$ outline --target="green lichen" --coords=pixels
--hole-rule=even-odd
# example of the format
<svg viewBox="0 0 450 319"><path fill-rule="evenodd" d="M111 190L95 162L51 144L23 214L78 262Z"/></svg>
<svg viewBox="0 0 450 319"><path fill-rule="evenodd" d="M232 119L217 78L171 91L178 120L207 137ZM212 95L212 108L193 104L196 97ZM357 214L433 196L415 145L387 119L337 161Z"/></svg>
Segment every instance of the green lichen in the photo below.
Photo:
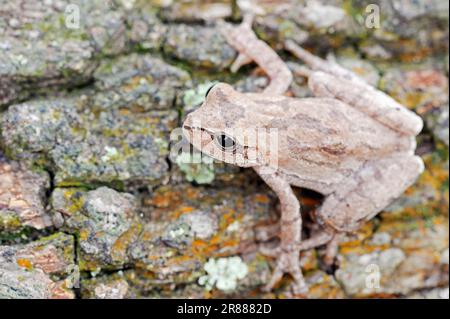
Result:
<svg viewBox="0 0 450 319"><path fill-rule="evenodd" d="M11 211L1 211L0 218L0 231L14 231L20 229L22 225L19 216L15 213Z"/></svg>
<svg viewBox="0 0 450 319"><path fill-rule="evenodd" d="M190 153L183 152L176 158L176 162L181 171L185 174L186 179L190 182L195 182L199 184L209 184L215 179L213 159L204 155L200 153L188 154Z"/></svg>
<svg viewBox="0 0 450 319"><path fill-rule="evenodd" d="M184 104L187 108L191 108L200 105L204 100L206 93L210 87L217 83L218 82L212 81L214 82L209 82L198 85L195 89L186 90L183 97L183 102Z"/></svg>
<svg viewBox="0 0 450 319"><path fill-rule="evenodd" d="M84 204L84 199L83 194L76 189L68 189L64 191L64 195L65 199L68 203L67 208L68 213L73 214L80 211L82 208Z"/></svg>

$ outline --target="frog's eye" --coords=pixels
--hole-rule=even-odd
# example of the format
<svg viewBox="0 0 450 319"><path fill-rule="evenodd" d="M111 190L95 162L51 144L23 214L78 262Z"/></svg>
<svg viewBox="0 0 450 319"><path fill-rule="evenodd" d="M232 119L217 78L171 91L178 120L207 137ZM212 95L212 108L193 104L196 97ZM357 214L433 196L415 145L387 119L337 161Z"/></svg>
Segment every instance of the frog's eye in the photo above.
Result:
<svg viewBox="0 0 450 319"><path fill-rule="evenodd" d="M206 92L205 96L205 100L211 90L213 88L215 84L214 84L210 86Z"/></svg>
<svg viewBox="0 0 450 319"><path fill-rule="evenodd" d="M235 140L228 136L222 133L217 135L216 134L215 139L216 143L225 151L231 151L235 150L236 144Z"/></svg>

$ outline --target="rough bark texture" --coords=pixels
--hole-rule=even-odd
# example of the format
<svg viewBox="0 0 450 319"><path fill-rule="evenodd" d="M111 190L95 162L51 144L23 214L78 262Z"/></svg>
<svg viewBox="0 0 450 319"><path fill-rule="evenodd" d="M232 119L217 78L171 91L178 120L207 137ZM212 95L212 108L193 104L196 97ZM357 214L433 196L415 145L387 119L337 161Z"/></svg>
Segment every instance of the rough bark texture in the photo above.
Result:
<svg viewBox="0 0 450 319"><path fill-rule="evenodd" d="M262 293L260 288L268 282L276 261L258 253L259 243L276 246L272 235L279 230L276 226L261 228L278 220L279 207L275 196L252 171L208 161L192 164L180 162L168 137L189 112L201 103L210 84L216 81L228 82L241 91L260 92L269 84L263 72L249 65L233 75L229 69L237 54L227 43L215 22L221 18L237 21L242 14L228 1L177 2L163 8L155 1L65 1L0 0L0 189L0 298L139 298L290 297L290 279L286 278L270 293ZM301 252L300 263L309 289L307 298L397 297L402 298L425 298L448 297L448 9L446 1L369 1L380 5L381 25L377 30L365 27L367 1L295 1L264 1L258 8L253 27L260 38L276 49L296 75L300 62L281 48L287 39L293 41L320 56L334 55L336 60L414 111L424 119L426 127L418 137L418 152L427 167L418 182L389 207L353 234L341 236L337 242L338 258L332 270L324 266L324 248ZM307 214L321 203L320 196L309 191L295 189L301 203L305 227L301 238L309 239L316 231ZM287 93L298 98L312 95L303 78L296 76ZM76 4L81 11L79 28L68 28L66 22L68 3Z"/></svg>

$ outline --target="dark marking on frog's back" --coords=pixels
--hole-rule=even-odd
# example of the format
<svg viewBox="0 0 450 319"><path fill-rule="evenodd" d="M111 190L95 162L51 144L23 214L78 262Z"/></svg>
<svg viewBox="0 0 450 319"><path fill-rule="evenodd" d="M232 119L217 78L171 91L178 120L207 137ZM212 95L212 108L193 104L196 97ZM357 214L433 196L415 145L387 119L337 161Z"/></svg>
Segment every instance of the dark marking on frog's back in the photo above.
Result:
<svg viewBox="0 0 450 319"><path fill-rule="evenodd" d="M332 155L340 156L346 154L346 149L344 145L342 144L337 144L332 146L321 146L320 145L319 150L331 155Z"/></svg>
<svg viewBox="0 0 450 319"><path fill-rule="evenodd" d="M332 145L319 145L315 147L307 146L301 146L296 139L288 136L287 139L290 152L290 157L297 159L301 159L310 161L307 156L315 153L323 154L324 158L333 158L335 161L338 158L343 157L352 153L348 151L344 144L340 143L336 143ZM317 161L317 164L324 164L325 162L321 161Z"/></svg>

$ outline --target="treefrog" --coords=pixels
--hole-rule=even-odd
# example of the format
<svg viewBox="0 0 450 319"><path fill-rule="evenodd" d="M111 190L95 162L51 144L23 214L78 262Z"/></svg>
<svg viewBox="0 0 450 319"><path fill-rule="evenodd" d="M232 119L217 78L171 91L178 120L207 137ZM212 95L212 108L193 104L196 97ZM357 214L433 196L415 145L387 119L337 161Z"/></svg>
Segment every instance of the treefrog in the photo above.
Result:
<svg viewBox="0 0 450 319"><path fill-rule="evenodd" d="M271 47L257 38L252 29L252 19L246 15L242 24L236 27L223 22L221 26L227 41L240 53L231 70L236 71L241 65L255 61L268 75L271 81L262 93L240 93L225 83L219 83L210 88L202 105L187 116L183 124L183 133L193 146L211 157L243 167L252 167L276 194L279 200L281 209L279 246L275 248L260 247L263 254L276 258L276 265L270 279L264 289L271 291L286 272L294 278L292 286L295 294L304 294L308 290L301 271L299 251L327 244L325 261L331 264L337 251L337 234L344 232L352 232L358 229L362 223L374 217L414 182L424 169L423 160L414 154L416 146L415 137L421 130L423 123L421 118L384 93L371 86L352 72L335 63L316 57L290 40L285 43L285 48L305 63L293 72L308 78L308 85L314 96L310 98L295 98L284 96L293 78L292 72ZM302 241L302 221L299 202L293 191L292 186L311 189L324 195L324 201L314 214L315 220L322 230L315 235ZM268 139L251 136L259 129L276 131L276 161L268 156L273 147L263 142Z"/></svg>

